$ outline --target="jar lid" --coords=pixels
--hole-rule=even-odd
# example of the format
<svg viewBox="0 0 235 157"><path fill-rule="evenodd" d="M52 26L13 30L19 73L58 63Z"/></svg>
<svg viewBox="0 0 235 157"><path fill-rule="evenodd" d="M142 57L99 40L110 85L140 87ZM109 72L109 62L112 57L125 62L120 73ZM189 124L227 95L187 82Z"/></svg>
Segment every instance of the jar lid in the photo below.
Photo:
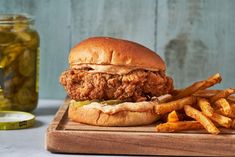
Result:
<svg viewBox="0 0 235 157"><path fill-rule="evenodd" d="M28 128L33 126L35 122L35 116L33 114L25 112L15 111L0 111L0 130L10 130L19 129Z"/></svg>

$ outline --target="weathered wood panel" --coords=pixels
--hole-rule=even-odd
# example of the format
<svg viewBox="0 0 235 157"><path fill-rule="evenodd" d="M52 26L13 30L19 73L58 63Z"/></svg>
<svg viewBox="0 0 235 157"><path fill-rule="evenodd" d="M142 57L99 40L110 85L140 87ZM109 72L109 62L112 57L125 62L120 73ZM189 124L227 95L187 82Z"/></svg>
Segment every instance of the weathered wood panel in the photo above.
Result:
<svg viewBox="0 0 235 157"><path fill-rule="evenodd" d="M136 41L141 43L154 50L155 30L155 15L156 1L154 0L147 1L137 0L133 1L129 0L106 0L92 1L76 0L72 0L71 10L72 20L71 19L72 27L72 45L79 42L84 39L91 36L109 36L123 38Z"/></svg>
<svg viewBox="0 0 235 157"><path fill-rule="evenodd" d="M37 23L38 28L41 38L41 42L42 42L41 46L40 77L40 97L47 98L61 98L65 96L64 90L59 83L59 77L62 71L67 68L67 60L68 52L70 48L70 1L66 0L41 0L39 1L35 1L37 8L35 12Z"/></svg>
<svg viewBox="0 0 235 157"><path fill-rule="evenodd" d="M205 1L197 0L198 1L190 0L189 1L183 0L179 1L171 0L166 1L159 1L158 6L158 12L157 43L157 50L165 53L164 56L168 66L168 73L174 77L177 87L181 87L186 85L195 80L204 78L214 73L219 72L223 75L224 80L220 87L234 86L235 82L234 80L235 74L234 64L235 54L234 50L235 46L234 41L235 29L235 1L227 0L223 1L215 0L209 0Z"/></svg>

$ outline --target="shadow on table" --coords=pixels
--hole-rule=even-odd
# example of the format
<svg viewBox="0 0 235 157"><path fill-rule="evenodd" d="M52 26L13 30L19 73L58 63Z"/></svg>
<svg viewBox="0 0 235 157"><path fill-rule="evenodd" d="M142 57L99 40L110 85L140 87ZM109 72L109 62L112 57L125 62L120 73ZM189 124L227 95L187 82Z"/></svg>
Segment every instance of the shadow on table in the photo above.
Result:
<svg viewBox="0 0 235 157"><path fill-rule="evenodd" d="M38 128L43 126L44 124L45 126L45 123L39 120L36 120L35 125L34 124L33 128Z"/></svg>
<svg viewBox="0 0 235 157"><path fill-rule="evenodd" d="M57 111L59 108L59 106L48 106L44 107L40 107L35 110L34 113L36 116L42 116L55 115Z"/></svg>

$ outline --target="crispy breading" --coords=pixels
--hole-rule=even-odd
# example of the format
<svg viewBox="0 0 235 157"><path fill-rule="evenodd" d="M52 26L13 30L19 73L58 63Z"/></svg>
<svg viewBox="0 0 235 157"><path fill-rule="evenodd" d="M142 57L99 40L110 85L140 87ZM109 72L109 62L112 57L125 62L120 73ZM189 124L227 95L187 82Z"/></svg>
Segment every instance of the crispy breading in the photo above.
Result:
<svg viewBox="0 0 235 157"><path fill-rule="evenodd" d="M63 72L60 78L60 82L64 87L70 97L75 100L84 100L101 99L106 100L115 99L131 101L143 101L148 99L154 96L158 96L169 93L173 90L173 82L171 78L166 76L164 72L160 71L156 72L143 70L136 70L124 75L111 74L105 73L92 73L87 70L70 69L64 72Z"/></svg>

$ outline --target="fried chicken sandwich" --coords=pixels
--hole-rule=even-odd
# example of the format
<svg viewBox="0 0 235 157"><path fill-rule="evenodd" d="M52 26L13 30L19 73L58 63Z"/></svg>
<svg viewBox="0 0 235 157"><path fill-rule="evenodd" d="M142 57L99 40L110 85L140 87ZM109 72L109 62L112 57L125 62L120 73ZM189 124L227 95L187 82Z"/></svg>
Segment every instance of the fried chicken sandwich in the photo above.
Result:
<svg viewBox="0 0 235 157"><path fill-rule="evenodd" d="M157 102L152 100L159 96L169 93L173 90L173 80L165 74L166 67L164 61L156 53L145 47L137 43L129 41L107 37L92 37L81 42L71 49L68 60L69 60L69 68L60 75L60 82L64 87L67 92L69 97L72 99L69 106L68 115L71 120L82 123L101 126L132 126L150 124L156 121L159 117L154 111L154 106Z"/></svg>

